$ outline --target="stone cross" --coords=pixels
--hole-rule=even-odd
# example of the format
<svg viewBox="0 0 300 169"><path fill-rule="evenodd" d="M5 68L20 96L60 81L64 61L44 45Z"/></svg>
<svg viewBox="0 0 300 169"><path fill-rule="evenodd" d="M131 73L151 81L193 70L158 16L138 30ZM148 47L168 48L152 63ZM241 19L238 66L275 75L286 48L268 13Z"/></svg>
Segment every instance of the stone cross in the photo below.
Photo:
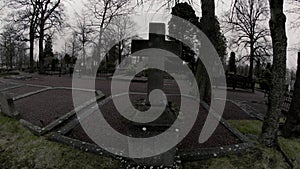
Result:
<svg viewBox="0 0 300 169"><path fill-rule="evenodd" d="M132 43L131 52L134 56L134 53L145 49L155 48L165 50L179 56L181 55L181 43L174 41L166 41L165 37L166 35L166 27L164 23L150 23L149 26L149 40L132 40ZM162 90L164 85L164 74L162 71L155 69L149 69L148 74L148 81L147 92L149 97L150 92L155 89L159 89ZM156 60L160 58L151 56L151 53L146 55L147 58L148 56L150 61L155 62L161 64L161 68L164 68L164 60Z"/></svg>

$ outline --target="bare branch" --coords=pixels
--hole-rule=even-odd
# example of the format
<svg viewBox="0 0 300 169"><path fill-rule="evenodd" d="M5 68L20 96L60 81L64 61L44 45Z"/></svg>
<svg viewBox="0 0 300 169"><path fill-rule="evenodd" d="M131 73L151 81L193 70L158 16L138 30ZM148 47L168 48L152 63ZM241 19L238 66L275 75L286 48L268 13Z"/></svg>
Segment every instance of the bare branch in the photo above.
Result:
<svg viewBox="0 0 300 169"><path fill-rule="evenodd" d="M248 48L250 53L245 56L254 58L258 55L262 57L268 57L271 55L268 49L269 49L270 37L270 32L265 22L267 21L268 17L269 10L266 2L258 0L233 0L231 6L231 10L225 14L223 22L226 32L231 34L230 46L241 52L243 52L239 50L244 50L244 48Z"/></svg>

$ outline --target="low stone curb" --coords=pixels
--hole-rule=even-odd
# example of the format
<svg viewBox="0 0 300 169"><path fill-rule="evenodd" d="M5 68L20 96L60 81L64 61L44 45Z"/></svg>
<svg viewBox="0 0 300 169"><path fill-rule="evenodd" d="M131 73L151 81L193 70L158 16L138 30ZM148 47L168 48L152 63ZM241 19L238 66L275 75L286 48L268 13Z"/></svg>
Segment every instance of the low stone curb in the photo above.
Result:
<svg viewBox="0 0 300 169"><path fill-rule="evenodd" d="M254 109L250 106L246 104L240 103L242 104L238 104L240 108L252 116L253 116L257 119L261 121L265 120L264 119L264 115L260 113L256 112L254 113L255 110L252 110Z"/></svg>
<svg viewBox="0 0 300 169"><path fill-rule="evenodd" d="M18 85L6 88L0 90L0 92L4 92L5 91L14 89L19 88L24 86L26 85L21 84L19 85Z"/></svg>
<svg viewBox="0 0 300 169"><path fill-rule="evenodd" d="M114 79L116 80L125 81L139 82L144 83L148 82L148 78L133 78L132 81L129 77L128 79L129 76L115 76ZM114 78L111 77L108 78L112 80Z"/></svg>
<svg viewBox="0 0 300 169"><path fill-rule="evenodd" d="M184 162L188 162L201 160L220 156L235 154L242 153L255 147L253 143L245 136L236 129L230 125L227 121L222 118L218 117L217 113L214 112L213 114L215 118L220 119L220 123L225 127L239 139L242 143L237 144L218 147L208 148L204 148L189 150L180 150L177 152L177 156L179 156L181 161ZM208 112L209 110L209 106L205 102L201 102L201 104ZM192 98L194 97L188 96L184 96L187 97Z"/></svg>
<svg viewBox="0 0 300 169"><path fill-rule="evenodd" d="M112 158L119 160L126 160L126 161L130 160L130 159L115 155L106 151L100 147L95 144L88 143L84 142L68 137L56 132L52 133L51 133L49 137L47 139L51 141L53 141L67 145L77 149L96 154L107 157Z"/></svg>
<svg viewBox="0 0 300 169"><path fill-rule="evenodd" d="M54 89L52 87L48 87L48 88L41 89L36 91L31 92L21 95L14 97L13 100L16 101L27 97L41 93L46 91Z"/></svg>
<svg viewBox="0 0 300 169"><path fill-rule="evenodd" d="M234 104L244 111L245 112L251 117L256 118L258 120L263 121L264 119L264 115L260 113L256 112L255 111L252 107L248 105L243 103L244 102L239 102L232 100L228 99L226 100ZM222 100L224 99L217 98L217 99Z"/></svg>
<svg viewBox="0 0 300 169"><path fill-rule="evenodd" d="M245 136L236 129L234 128L221 117L220 123L223 125L239 139L242 143L220 147L204 148L189 150L177 150L176 157L182 163L186 162L195 161L227 155L242 153L253 148L254 148L254 144ZM132 160L120 157L107 152L104 153L102 149L98 146L94 144L87 143L65 136L68 133L73 129L80 124L77 118L74 118L58 131L50 136L49 139L53 141L60 142L67 145L77 148L84 151L91 152L96 154L114 158L116 159L129 160L127 164L132 163ZM112 97L111 95L103 100L99 104L100 106L108 102ZM208 112L209 106L205 102L201 102L201 104ZM216 113L213 113L214 117L218 118ZM191 96L183 96L185 97L194 98ZM140 93L132 93L135 94L142 94Z"/></svg>
<svg viewBox="0 0 300 169"><path fill-rule="evenodd" d="M178 152L179 156L183 163L197 161L211 158L215 158L227 155L232 155L240 153L244 153L246 151L251 147L252 147L251 143L241 143L239 144L231 145L219 147L211 148L205 148L189 150L181 151Z"/></svg>
<svg viewBox="0 0 300 169"><path fill-rule="evenodd" d="M236 136L243 142L251 144L252 143L249 139L236 129L229 124L224 118L220 117L219 116L217 113L212 110L213 111L213 115L218 119L220 119L220 123L222 124ZM207 111L211 110L209 108L209 105L206 103L202 101L201 104Z"/></svg>
<svg viewBox="0 0 300 169"><path fill-rule="evenodd" d="M16 111L13 99L10 95L4 92L5 93L0 93L0 106L1 110L5 115L10 117L12 118L19 119L20 112Z"/></svg>

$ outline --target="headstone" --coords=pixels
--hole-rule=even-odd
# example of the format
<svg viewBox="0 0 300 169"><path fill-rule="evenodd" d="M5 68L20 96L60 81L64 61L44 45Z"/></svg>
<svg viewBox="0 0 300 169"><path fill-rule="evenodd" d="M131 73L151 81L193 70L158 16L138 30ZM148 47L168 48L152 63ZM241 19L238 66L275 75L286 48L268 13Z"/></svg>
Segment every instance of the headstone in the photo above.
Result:
<svg viewBox="0 0 300 169"><path fill-rule="evenodd" d="M136 52L146 49L154 48L153 52L148 50L147 52L141 52L144 56L148 57L149 65L156 65L159 69L148 69L148 73L147 96L146 105L139 105L142 106L150 106L157 107L161 106L159 99L151 103L154 105L149 105L149 96L152 90L158 89L162 90L164 86L164 72L160 70L165 70L165 62L164 57L170 58L175 56L174 55L180 56L182 51L181 43L174 41L167 41L165 38L166 28L164 23L149 23L149 40L132 40L132 45L131 52L134 56ZM145 124L137 123L131 123L132 128L138 128L146 132L150 132L155 134L159 134L162 132L171 132L172 137L174 140L178 138L178 132L165 130L170 128L177 117L174 110L168 104L162 116L153 122ZM176 152L176 148L174 148L158 156L142 159L135 159L135 162L142 165L151 166L160 166L171 167L174 162ZM128 143L129 147L129 151L151 152L155 152L156 149L161 140L156 140L158 141L150 143L151 145L144 144L140 150L136 150L135 143L131 142ZM155 49L161 49L167 51L163 54L173 53L170 57L166 56L162 57L156 55L162 54L159 52L155 52ZM152 119L150 113L144 118ZM130 130L128 134L132 134Z"/></svg>
<svg viewBox="0 0 300 169"><path fill-rule="evenodd" d="M170 52L178 56L182 55L181 54L181 43L174 41L166 41L165 37L166 31L166 27L164 23L150 23L149 26L149 40L133 40L132 42L132 46L131 51L134 56L135 52L146 49L153 48L162 49ZM148 84L147 88L148 98L151 91L155 89L161 89L162 91L164 84L164 74L162 71L155 69L150 69L148 72ZM159 66L163 69L165 66L165 60L159 60L163 58L158 57L154 57L149 54L149 55L145 57L150 57L149 61L154 63L156 64L160 64Z"/></svg>
<svg viewBox="0 0 300 169"><path fill-rule="evenodd" d="M9 94L5 93L0 93L0 100L1 112L2 112L6 115L10 117L15 117L19 115L19 114L15 109L15 108L14 104L13 99Z"/></svg>

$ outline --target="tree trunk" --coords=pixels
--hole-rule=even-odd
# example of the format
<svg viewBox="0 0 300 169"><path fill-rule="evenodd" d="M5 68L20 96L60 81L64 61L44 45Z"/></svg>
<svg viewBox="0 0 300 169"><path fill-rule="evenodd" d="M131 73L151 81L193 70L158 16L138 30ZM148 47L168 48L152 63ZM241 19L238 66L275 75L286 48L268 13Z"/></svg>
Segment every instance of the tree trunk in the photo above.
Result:
<svg viewBox="0 0 300 169"><path fill-rule="evenodd" d="M123 41L122 39L119 43L118 48L118 64L120 65L122 61L122 47Z"/></svg>
<svg viewBox="0 0 300 169"><path fill-rule="evenodd" d="M216 25L215 20L216 22L215 13L215 4L213 0L201 0L202 17L201 20L202 30L205 34L210 40L215 47L216 36L215 25ZM210 88L210 83L207 72L205 69L205 67L201 61L199 60L197 65L196 76L200 94L200 99L209 102L211 97ZM203 56L206 57L210 57L208 56Z"/></svg>
<svg viewBox="0 0 300 169"><path fill-rule="evenodd" d="M248 77L250 84L253 80L253 75L254 61L254 44L252 43L250 47L250 64Z"/></svg>
<svg viewBox="0 0 300 169"><path fill-rule="evenodd" d="M85 42L82 43L83 49L83 59L82 57L83 60L82 61L83 65L82 63L83 67L82 65L83 69L84 70L80 70L84 73L86 73L86 55L85 46Z"/></svg>
<svg viewBox="0 0 300 169"><path fill-rule="evenodd" d="M205 98L206 83L207 77L206 79L207 74L204 64L199 60L198 59L197 64L196 77L199 90L200 98L202 100L206 99Z"/></svg>
<svg viewBox="0 0 300 169"><path fill-rule="evenodd" d="M11 50L9 60L9 66L12 71L13 67L13 57L15 56L15 52L11 51L15 49L9 49Z"/></svg>
<svg viewBox="0 0 300 169"><path fill-rule="evenodd" d="M39 47L39 71L40 73L44 73L44 28L45 22L44 24L42 20L41 22L40 28Z"/></svg>
<svg viewBox="0 0 300 169"><path fill-rule="evenodd" d="M300 136L300 95L300 51L298 54L298 64L296 76L296 80L294 86L293 97L289 111L287 115L287 119L285 124L283 128L283 135L288 138L294 136Z"/></svg>
<svg viewBox="0 0 300 169"><path fill-rule="evenodd" d="M18 70L21 71L22 71L23 65L23 60L25 53L24 49L22 48L18 49L20 50L19 53L19 58L18 56L19 59L17 63L18 63Z"/></svg>
<svg viewBox="0 0 300 169"><path fill-rule="evenodd" d="M33 73L34 71L34 35L35 33L30 30L30 40L29 38L30 42L30 73Z"/></svg>
<svg viewBox="0 0 300 169"><path fill-rule="evenodd" d="M269 23L270 27L273 46L273 66L272 81L272 85L269 97L269 104L268 111L265 117L260 138L260 142L265 145L271 147L275 147L277 144L277 137L279 125L279 119L281 112L281 108L283 103L283 99L285 90L286 63L287 41L285 24L286 22L286 18L283 12L283 0L269 0L270 4L271 18Z"/></svg>

